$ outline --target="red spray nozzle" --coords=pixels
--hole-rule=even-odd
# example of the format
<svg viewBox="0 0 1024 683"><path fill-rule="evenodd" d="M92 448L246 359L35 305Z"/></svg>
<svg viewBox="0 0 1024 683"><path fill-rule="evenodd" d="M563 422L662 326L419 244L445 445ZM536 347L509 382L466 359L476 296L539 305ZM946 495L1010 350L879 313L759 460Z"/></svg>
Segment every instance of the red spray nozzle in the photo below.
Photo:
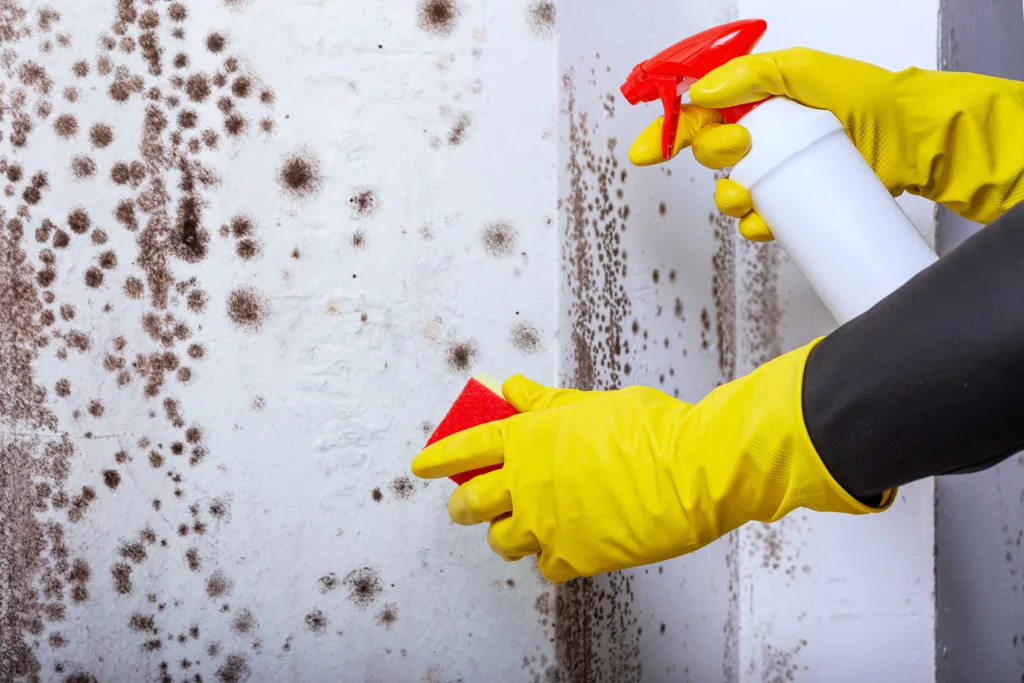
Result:
<svg viewBox="0 0 1024 683"><path fill-rule="evenodd" d="M716 68L735 58L749 53L761 38L768 26L764 20L751 19L732 22L703 31L679 42L635 66L619 90L631 105L660 99L664 108L662 138L662 152L665 159L669 158L674 146L681 104L681 95L695 82ZM735 122L761 102L719 109L726 122Z"/></svg>

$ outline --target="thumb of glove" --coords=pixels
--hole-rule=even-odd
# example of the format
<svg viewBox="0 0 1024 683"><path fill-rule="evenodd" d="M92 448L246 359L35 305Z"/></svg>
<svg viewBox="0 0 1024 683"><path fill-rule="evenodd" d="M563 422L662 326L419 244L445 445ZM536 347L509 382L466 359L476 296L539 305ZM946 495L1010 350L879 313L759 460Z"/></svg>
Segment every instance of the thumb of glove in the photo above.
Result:
<svg viewBox="0 0 1024 683"><path fill-rule="evenodd" d="M586 400L591 396L592 392L584 392L572 389L564 389L544 386L522 375L514 375L503 383L502 392L506 400L520 412L531 412L560 407Z"/></svg>

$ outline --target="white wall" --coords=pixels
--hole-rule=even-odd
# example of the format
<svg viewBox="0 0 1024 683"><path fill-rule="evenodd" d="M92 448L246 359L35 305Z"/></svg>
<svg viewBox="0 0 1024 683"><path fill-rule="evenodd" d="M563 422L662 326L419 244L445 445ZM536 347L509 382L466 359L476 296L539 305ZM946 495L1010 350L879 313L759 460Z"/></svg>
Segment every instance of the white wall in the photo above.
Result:
<svg viewBox="0 0 1024 683"><path fill-rule="evenodd" d="M554 666L546 586L530 566L497 562L477 530L454 529L444 510L451 483L407 483L408 464L471 370L501 376L517 370L554 381L557 337L552 278L556 267L556 91L553 37L524 4L461 2L450 33L420 27L416 2L188 2L188 19L174 23L169 2L153 3L162 74L151 75L137 45L131 54L103 49L100 36L111 35L119 2L51 2L60 17L47 33L38 26L39 3L11 0L0 13L5 53L3 147L10 184L2 205L6 221L24 209L22 235L4 234L2 277L3 372L0 408L0 680L150 680L261 681L528 680ZM256 84L252 96L231 98L249 123L246 135L231 139L215 102L231 85L194 105L172 84L174 74L215 73L231 55ZM219 184L198 189L200 231L210 233L206 253L187 262L177 210L181 159L215 172ZM181 102L175 107L133 94L121 104L107 94L117 72L100 74L97 59L104 56ZM102 247L75 233L64 250L36 242L35 233L47 218L64 229L75 206L108 235ZM279 168L300 147L319 162L320 187L297 200L278 185ZM146 398L147 380L130 367L136 355L168 352L192 372L185 384L170 369L157 396ZM209 302L201 313L190 311L185 293L154 304L149 295L164 259L172 284L194 278ZM233 325L226 308L230 293L240 287L254 287L268 311L259 328ZM218 148L189 153L190 129L174 151L170 136L186 106L219 135ZM238 240L217 233L237 214L251 214L261 255L247 262L236 254ZM150 232L128 231L112 215L118 200L150 198ZM189 339L152 339L142 323L149 313L173 316L190 327ZM164 149L142 148L146 106L156 106L170 122L156 140ZM194 466L171 449L197 424L206 457ZM115 185L110 172L117 161L144 161L142 186ZM85 272L109 248L118 258L96 289L84 285ZM37 171L48 175L41 202L26 205L21 196ZM20 69L30 60L45 69L48 87L23 84ZM111 123L115 141L101 150L89 141L93 123ZM34 279L54 252L53 304ZM75 155L89 156L95 175L78 181L69 168ZM78 120L78 133L65 141L53 125L66 112ZM121 291L129 276L145 281L146 297L132 300ZM220 572L233 587L222 596L208 597L208 580ZM63 352L71 329L89 336L88 350ZM351 199L366 189L380 206L362 216ZM130 566L130 594L118 594L112 569ZM25 147L10 146L17 120L33 124ZM205 37L219 30L229 42L220 55L208 51ZM469 344L467 368L450 365L460 343ZM167 418L164 399L177 399L183 423ZM45 449L64 438L70 442L68 459ZM217 500L229 501L230 514L218 519L209 508ZM484 239L490 224L511 225L498 238ZM139 553L118 549L148 532ZM206 348L203 361L188 357L190 343ZM262 86L274 90L272 106L258 102ZM141 16L124 33L139 42ZM119 477L116 491L104 484L107 469ZM73 64L87 59L88 75L76 77ZM62 378L71 384L67 398L54 390ZM165 206L153 184L162 182L170 198ZM130 384L116 382L122 357ZM61 320L63 305L74 306L74 320ZM39 322L47 310L58 313L52 326ZM87 410L94 399L104 406L99 418ZM273 132L261 132L260 119L273 119ZM178 52L187 55L188 67L173 66ZM151 467L151 450L164 461Z"/></svg>

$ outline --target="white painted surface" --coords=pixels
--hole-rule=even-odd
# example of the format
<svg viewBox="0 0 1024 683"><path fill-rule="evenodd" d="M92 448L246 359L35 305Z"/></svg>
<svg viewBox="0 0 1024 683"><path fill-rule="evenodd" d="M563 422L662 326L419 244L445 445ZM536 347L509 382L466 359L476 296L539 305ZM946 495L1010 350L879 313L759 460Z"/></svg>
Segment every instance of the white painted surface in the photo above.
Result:
<svg viewBox="0 0 1024 683"><path fill-rule="evenodd" d="M482 529L456 529L444 512L451 482L416 483L406 500L391 488L426 438L421 422L437 423L471 370L555 379L556 155L557 98L553 36L537 34L524 4L464 3L450 35L437 35L417 26L417 3L316 2L189 2L187 21L169 21L170 2L156 2L164 74L149 76L138 51L109 55L169 95L174 72L214 72L229 54L277 96L272 107L249 98L236 104L249 120L249 135L229 141L213 97L199 106L201 126L217 129L221 145L198 155L222 180L206 193L202 224L211 234L209 255L194 265L171 259L176 280L195 276L210 300L205 313L192 313L179 295L165 309L185 321L208 354L201 363L188 360L183 342L170 347L194 373L185 386L170 376L158 398L146 399L139 376L122 389L102 365L117 335L125 336L128 365L136 354L163 350L140 327L152 304L120 293L128 275L140 276L136 238L111 217L116 201L138 193L108 180L114 161L137 159L146 103L137 94L121 105L106 96L110 78L97 73L98 39L114 25L117 2L54 2L62 18L48 35L36 28L37 3L25 3L32 35L3 44L17 52L15 68L2 76L8 106L22 60L35 59L53 78L53 115L37 121L25 149L10 150L11 112L4 123L4 157L23 166L26 176L2 203L8 219L18 210L22 189L36 170L48 172L50 188L30 212L21 244L35 270L42 269L33 233L44 217L64 226L69 209L81 205L106 232L119 261L98 290L83 287L83 272L100 250L79 234L57 255L56 305L74 304L77 318L49 330L82 329L91 336L92 349L60 361L54 339L34 363L35 378L76 450L65 489L71 497L88 485L97 493L79 523L47 504L38 520L62 523L70 555L89 564L88 601L76 605L65 585L66 620L45 621L38 635L4 627L3 644L28 643L46 681L81 672L102 681L159 681L163 661L172 680L333 681L531 680L553 667L552 628L534 604L549 589L527 563L506 566L487 549ZM278 166L300 146L320 160L324 186L304 201L289 198L277 184ZM163 416L165 397L179 398L186 425L201 423L208 455L194 468L168 450L183 434ZM260 330L241 330L229 322L225 301L242 284L256 287L271 310ZM134 540L147 525L158 538L132 570L132 595L117 595L111 575L121 540ZM251 213L263 254L245 263L217 229L238 213ZM361 606L350 599L346 576L370 566L381 584ZM483 235L488 224L505 221L518 235L503 254L489 256ZM454 372L445 366L453 344L469 340L479 349L468 368ZM115 144L97 151L89 144L89 126L99 120L115 125ZM95 176L78 183L67 170L73 154L89 154L98 166ZM4 616L39 616L4 580ZM518 323L535 328L539 348L528 354L513 347L512 332ZM78 117L80 131L68 142L54 134L53 119L66 111ZM362 218L349 199L366 187L375 191L380 210ZM234 584L229 594L212 600L204 583L218 569ZM230 520L217 521L206 511L213 498L231 498ZM128 620L134 612L155 616L155 633L131 631ZM205 49L206 35L222 30L230 42L220 56ZM178 524L193 524L192 503L208 530L178 536ZM72 43L43 53L38 45L64 30ZM105 487L100 473L110 468L122 476L116 492ZM16 533L5 542L3 562L23 551ZM241 634L230 626L247 609L256 623ZM461 116L470 123L459 146L448 140ZM318 635L306 620L318 609L329 621ZM70 379L71 397L59 399L53 389L59 378ZM80 79L70 71L76 59L89 59L89 75ZM174 201L179 195L175 171L161 170ZM202 567L190 572L186 553L196 547ZM188 70L171 66L178 50L189 54ZM101 419L86 412L91 398L105 404ZM246 658L233 674L223 666L234 653ZM163 452L164 466L150 467L148 450ZM76 104L61 98L65 86L80 89ZM19 429L8 415L2 426L7 440ZM259 132L262 116L274 118L274 133ZM333 573L341 585L329 591L320 579ZM130 463L114 463L119 447L132 454ZM47 639L57 631L68 643L54 648ZM169 37L174 25L186 28L184 41ZM182 474L180 499L168 471ZM153 637L162 644L154 653L142 648ZM164 106L172 131L178 110ZM356 232L365 234L365 248L352 246ZM392 604L398 621L380 620ZM26 472L5 472L23 486ZM29 506L30 496L4 501Z"/></svg>

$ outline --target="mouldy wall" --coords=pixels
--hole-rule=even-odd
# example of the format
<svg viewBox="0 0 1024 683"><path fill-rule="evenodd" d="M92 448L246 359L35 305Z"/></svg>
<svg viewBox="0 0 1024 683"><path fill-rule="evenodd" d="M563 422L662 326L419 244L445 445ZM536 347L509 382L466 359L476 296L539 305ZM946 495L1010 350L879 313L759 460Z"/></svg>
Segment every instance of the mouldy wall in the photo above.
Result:
<svg viewBox="0 0 1024 683"><path fill-rule="evenodd" d="M491 555L479 530L453 529L444 513L450 482L427 484L408 478L408 463L470 372L525 373L553 381L557 344L551 278L556 267L554 11L546 2L490 4L437 0L404 3L136 0L36 3L0 2L0 186L0 443L0 681L244 681L539 680L554 674L551 590L528 564L505 565Z"/></svg>
<svg viewBox="0 0 1024 683"><path fill-rule="evenodd" d="M682 37L728 18L719 3L566 3L559 8L559 75L561 79L560 173L561 271L561 381L583 389L603 389L644 383L686 400L696 400L731 375L735 358L732 223L713 212L713 176L685 157L662 167L637 169L628 162L628 149L636 134L661 112L657 105L630 108L617 89L634 64ZM731 547L724 541L677 561L583 581L558 589L557 616L558 659L570 682L608 681L723 680L730 641L725 634L731 585L726 563Z"/></svg>

